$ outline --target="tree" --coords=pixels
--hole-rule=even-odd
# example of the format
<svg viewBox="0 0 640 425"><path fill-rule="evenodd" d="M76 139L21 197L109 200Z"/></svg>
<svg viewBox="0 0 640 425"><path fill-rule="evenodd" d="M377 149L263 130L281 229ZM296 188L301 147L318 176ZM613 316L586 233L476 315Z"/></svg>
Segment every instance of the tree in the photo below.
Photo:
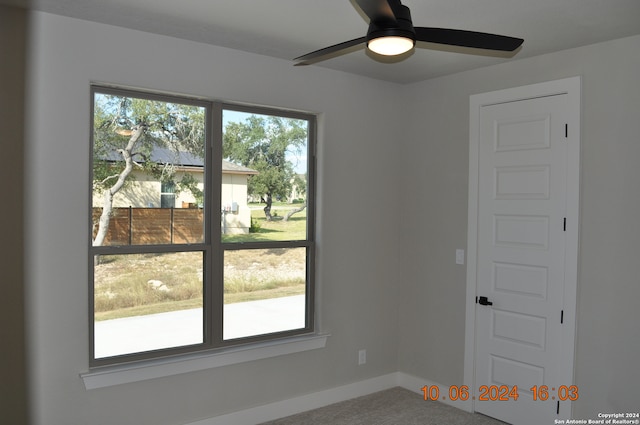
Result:
<svg viewBox="0 0 640 425"><path fill-rule="evenodd" d="M230 161L257 170L258 174L250 177L248 184L249 193L262 196L267 204L264 208L265 215L267 222L272 220L271 210L273 199L286 198L291 190L295 175L293 164L287 158L287 152L293 149L299 152L307 145L307 121L274 116L261 116L251 115L243 122L231 122L226 125L223 140L223 156Z"/></svg>
<svg viewBox="0 0 640 425"><path fill-rule="evenodd" d="M96 93L94 100L93 151L93 196L102 195L102 211L97 224L97 232L93 242L93 246L101 246L106 236L113 207L114 196L132 180L132 171L136 168L143 170L166 182L173 181L175 174L175 165L180 163L180 152L187 152L200 158L204 158L205 134L205 112L203 107L115 95ZM167 149L175 154L175 161L158 163L151 160L152 151L159 148ZM197 198L203 194L195 185L192 177L188 176L176 184L178 190L190 190Z"/></svg>

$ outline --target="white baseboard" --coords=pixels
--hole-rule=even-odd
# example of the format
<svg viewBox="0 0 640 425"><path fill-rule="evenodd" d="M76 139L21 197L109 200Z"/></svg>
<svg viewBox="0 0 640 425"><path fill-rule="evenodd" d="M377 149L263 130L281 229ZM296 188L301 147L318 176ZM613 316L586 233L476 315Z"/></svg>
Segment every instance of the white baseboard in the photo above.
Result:
<svg viewBox="0 0 640 425"><path fill-rule="evenodd" d="M400 372L393 373L314 393L244 410L193 422L185 425L253 425L263 422L281 418L317 408L399 386L420 394L424 394L421 389L425 386L437 385L444 396L448 395L449 388L425 379L419 378ZM468 411L472 410L471 402L452 401L447 398L440 401L446 404Z"/></svg>
<svg viewBox="0 0 640 425"><path fill-rule="evenodd" d="M342 401L370 394L397 386L395 373L394 373L314 393L240 411L187 424L188 425L250 425L281 418Z"/></svg>

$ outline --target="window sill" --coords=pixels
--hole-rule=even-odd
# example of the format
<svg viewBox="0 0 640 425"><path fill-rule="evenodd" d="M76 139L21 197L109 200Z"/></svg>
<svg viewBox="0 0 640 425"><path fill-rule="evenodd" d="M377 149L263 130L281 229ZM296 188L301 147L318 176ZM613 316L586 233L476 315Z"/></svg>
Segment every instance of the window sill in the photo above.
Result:
<svg viewBox="0 0 640 425"><path fill-rule="evenodd" d="M102 368L96 368L80 375L87 390L107 387L196 371L224 366L322 348L325 347L328 334L315 334L259 343L246 346L234 347L211 353L201 353L171 358L148 361Z"/></svg>

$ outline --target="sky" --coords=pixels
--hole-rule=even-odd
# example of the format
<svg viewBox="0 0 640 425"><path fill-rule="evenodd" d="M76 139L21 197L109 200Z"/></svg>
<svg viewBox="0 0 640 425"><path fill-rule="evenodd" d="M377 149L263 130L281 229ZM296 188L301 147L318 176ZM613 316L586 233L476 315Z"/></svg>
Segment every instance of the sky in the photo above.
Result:
<svg viewBox="0 0 640 425"><path fill-rule="evenodd" d="M299 174L306 174L307 170L307 159L306 148L301 153L292 151L287 152L287 159L294 164L294 170ZM243 122L248 117L252 115L263 116L267 116L265 115L236 111L225 109L223 112L223 127L224 129L229 122Z"/></svg>

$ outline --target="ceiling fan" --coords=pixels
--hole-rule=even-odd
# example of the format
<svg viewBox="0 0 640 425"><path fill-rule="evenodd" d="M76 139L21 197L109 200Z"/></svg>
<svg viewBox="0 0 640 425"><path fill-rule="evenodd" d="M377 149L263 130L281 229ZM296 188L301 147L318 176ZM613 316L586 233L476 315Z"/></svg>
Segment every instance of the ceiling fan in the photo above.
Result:
<svg viewBox="0 0 640 425"><path fill-rule="evenodd" d="M407 52L414 48L417 41L453 46L508 52L514 51L523 43L524 39L478 32L454 29L423 27L413 27L410 10L398 0L351 0L356 3L369 19L369 27L366 36L327 47L295 58L296 65L306 65L328 59L356 46L366 43L368 49L378 54L386 56L396 56Z"/></svg>

